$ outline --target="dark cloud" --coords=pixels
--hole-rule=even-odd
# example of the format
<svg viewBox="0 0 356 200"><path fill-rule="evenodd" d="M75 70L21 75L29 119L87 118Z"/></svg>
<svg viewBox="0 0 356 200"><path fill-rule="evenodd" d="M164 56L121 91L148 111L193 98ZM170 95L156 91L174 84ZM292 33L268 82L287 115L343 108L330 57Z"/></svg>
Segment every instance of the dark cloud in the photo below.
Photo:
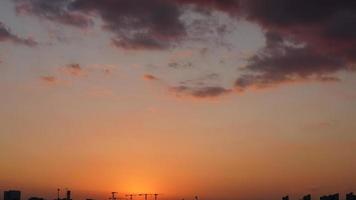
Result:
<svg viewBox="0 0 356 200"><path fill-rule="evenodd" d="M114 0L56 0L52 1L44 0L20 0L17 4L17 10L20 12L26 12L49 20L80 27L87 27L92 23L91 16L100 16L104 23L103 28L114 33L114 37L112 39L112 43L118 47L130 49L162 49L170 47L173 43L178 42L179 38L185 35L185 30L183 25L179 18L181 14L181 10L176 4L171 1L161 0L122 0L118 1Z"/></svg>
<svg viewBox="0 0 356 200"><path fill-rule="evenodd" d="M322 50L335 56L350 58L349 51L355 51L356 37L356 29L354 25L356 22L356 2L351 0L336 1L332 0L317 0L313 1L303 0L289 0L285 1L281 0L254 0L250 1L244 1L247 18L260 24L263 28L269 32L278 32L283 38L292 38L299 42L305 43L312 48L318 50ZM355 60L353 53L352 60Z"/></svg>
<svg viewBox="0 0 356 200"><path fill-rule="evenodd" d="M249 59L248 64L244 70L246 73L236 80L235 85L240 91L249 87L253 87L262 88L282 83L312 80L323 81L332 81L339 80L332 75L339 70L345 70L347 64L343 59L335 57L331 57L317 52L307 46L299 46L284 40L280 35L272 33L267 33L266 36L267 39L265 48L260 51L260 52Z"/></svg>
<svg viewBox="0 0 356 200"><path fill-rule="evenodd" d="M23 14L32 14L42 18L57 22L68 25L84 28L89 27L93 23L91 19L87 16L79 12L76 12L70 8L70 3L73 1L67 0L49 0L51 1L45 0L15 0L16 4L16 12Z"/></svg>
<svg viewBox="0 0 356 200"><path fill-rule="evenodd" d="M13 43L22 45L31 46L35 46L38 44L33 39L29 38L25 39L18 36L12 33L11 32L1 21L0 23L0 42L7 41L13 42Z"/></svg>
<svg viewBox="0 0 356 200"><path fill-rule="evenodd" d="M213 98L230 93L232 90L217 86L208 86L196 88L193 88L185 86L180 86L176 87L172 87L171 89L177 96L186 95L197 98Z"/></svg>
<svg viewBox="0 0 356 200"><path fill-rule="evenodd" d="M263 27L266 32L266 46L250 59L246 68L247 73L238 78L235 84L240 90L249 87L265 87L285 82L305 80L332 81L339 80L333 75L339 71L350 70L355 65L356 59L356 27L352 24L356 24L356 2L349 0L342 1L324 0L307 1L307 0L254 0L250 1L241 1L244 9L244 13L248 19L258 23Z"/></svg>
<svg viewBox="0 0 356 200"><path fill-rule="evenodd" d="M185 7L183 5L195 4L197 8L228 10L230 12L237 10L239 4L237 0L148 0L58 0L49 1L47 0L14 0L16 4L17 13L31 14L39 17L45 19L64 24L85 28L91 26L93 23L92 17L99 16L104 23L103 28L113 33L112 44L121 48L137 50L142 49L164 49L175 46L178 43L186 36L186 28L181 18ZM220 26L219 31L225 31Z"/></svg>
<svg viewBox="0 0 356 200"><path fill-rule="evenodd" d="M190 4L198 6L198 10L199 8L212 9L216 9L229 12L232 13L237 13L239 9L240 5L240 1L238 0L174 0L182 4Z"/></svg>
<svg viewBox="0 0 356 200"><path fill-rule="evenodd" d="M123 0L119 1L107 0L76 0L70 5L75 10L87 13L93 12L101 16L105 24L103 28L115 33L114 43L121 47L132 49L159 49L166 48L185 34L183 25L179 18L181 14L181 11L177 5L169 1L163 0Z"/></svg>
<svg viewBox="0 0 356 200"><path fill-rule="evenodd" d="M330 0L315 0L311 1L307 0L241 0L246 14L250 20L255 20L267 26L273 26L280 27L301 25L305 26L316 25L330 21L335 15L340 13L354 11L356 7L355 1L351 0L344 0L340 1Z"/></svg>

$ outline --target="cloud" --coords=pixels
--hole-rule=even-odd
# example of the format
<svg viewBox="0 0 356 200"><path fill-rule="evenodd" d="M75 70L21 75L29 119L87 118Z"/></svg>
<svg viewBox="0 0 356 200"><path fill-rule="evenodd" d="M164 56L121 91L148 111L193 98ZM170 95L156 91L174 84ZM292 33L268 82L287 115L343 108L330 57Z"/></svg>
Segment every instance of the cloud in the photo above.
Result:
<svg viewBox="0 0 356 200"><path fill-rule="evenodd" d="M32 47L37 45L37 42L30 38L25 39L18 36L12 33L11 32L1 21L0 24L0 42L9 41L15 43L13 44L18 44Z"/></svg>
<svg viewBox="0 0 356 200"><path fill-rule="evenodd" d="M356 5L354 1L329 1L317 0L313 1L301 0L290 0L286 1L276 0L268 0L258 1L254 0L245 2L247 9L247 18L258 23L264 28L270 32L278 32L283 38L292 38L299 42L305 43L315 49L324 51L324 53L329 53L335 56L344 56L348 57L349 52L355 49L354 45L356 41L356 28L351 24L355 24L356 20ZM353 56L353 60L355 60L354 53Z"/></svg>
<svg viewBox="0 0 356 200"><path fill-rule="evenodd" d="M302 80L334 81L339 79L333 75L339 71L348 71L353 70L356 60L356 28L350 24L356 24L356 5L354 1L322 1L290 0L286 1L278 0L265 0L261 1L253 0L244 2L246 17L250 20L258 23L266 30L266 46L255 55L249 59L246 68L249 73L243 75L237 79L235 85L239 88L247 88L252 86L265 87L286 82Z"/></svg>
<svg viewBox="0 0 356 200"><path fill-rule="evenodd" d="M242 75L236 78L235 87L241 91L250 88L264 88L292 82L307 81L337 81L338 79L335 74L340 71L354 71L356 63L356 23L356 5L355 1L347 1L317 0L313 1L303 0L259 0L221 1L218 3L214 1L207 1L181 0L185 2L190 2L197 5L204 2L209 2L210 8L222 11L229 13L233 17L237 16L260 25L265 33L266 42L266 46L255 55L248 59L247 67L242 70Z"/></svg>
<svg viewBox="0 0 356 200"><path fill-rule="evenodd" d="M186 62L177 62L176 61L168 63L168 67L176 69L186 69L193 68L193 63L188 61Z"/></svg>
<svg viewBox="0 0 356 200"><path fill-rule="evenodd" d="M37 16L37 17L59 23L81 28L86 28L92 26L94 22L93 18L98 16L104 22L103 29L112 32L114 35L111 40L113 45L121 48L133 50L139 50L143 49L150 50L156 50L165 49L176 46L182 39L187 36L187 28L181 18L185 10L185 5L196 5L198 9L203 6L206 9L218 9L232 11L238 8L238 0L186 0L122 0L117 1L109 0L58 0L54 1L42 0L15 0L17 13Z"/></svg>
<svg viewBox="0 0 356 200"><path fill-rule="evenodd" d="M72 10L69 6L71 1L69 0L57 0L53 1L43 0L16 0L16 9L17 13L22 14L30 14L35 15L41 18L68 25L82 28L86 28L92 25L93 23L91 19L88 16L76 11Z"/></svg>
<svg viewBox="0 0 356 200"><path fill-rule="evenodd" d="M76 0L70 5L74 10L86 13L93 12L100 16L104 23L104 29L112 32L116 35L113 38L113 44L119 47L131 49L164 49L170 46L186 33L185 32L183 24L179 19L181 12L177 5L169 1L161 0L123 0L119 1L105 0Z"/></svg>
<svg viewBox="0 0 356 200"><path fill-rule="evenodd" d="M193 86L191 85L198 86L206 86L207 84L211 84L211 82L214 82L219 81L220 75L216 73L211 73L204 75L200 77L194 79L190 79L186 80L180 82L181 85L186 85Z"/></svg>
<svg viewBox="0 0 356 200"><path fill-rule="evenodd" d="M320 81L336 81L339 79L333 76L334 73L340 70L345 70L346 66L347 66L345 60L335 57L331 57L315 51L311 48L307 46L300 46L289 44L281 37L273 33L267 33L266 47L259 52L259 53L248 59L248 63L244 70L246 72L236 80L235 85L240 91L250 87L259 88L263 88L289 82L293 82L313 80Z"/></svg>
<svg viewBox="0 0 356 200"><path fill-rule="evenodd" d="M160 80L160 79L153 75L149 74L145 74L143 77L144 80L153 81L155 81Z"/></svg>
<svg viewBox="0 0 356 200"><path fill-rule="evenodd" d="M60 81L54 76L41 76L40 79L40 81L46 84L51 85L55 85Z"/></svg>
<svg viewBox="0 0 356 200"><path fill-rule="evenodd" d="M170 89L172 92L178 96L182 96L182 94L185 96L190 96L196 98L202 99L207 98L214 98L231 93L232 91L233 90L222 88L224 87L212 86L198 87L194 88L185 86L180 86L176 87L173 87Z"/></svg>
<svg viewBox="0 0 356 200"><path fill-rule="evenodd" d="M177 5L171 1L161 0L122 0L118 1L108 0L58 0L54 1L42 0L18 0L17 5L17 12L31 14L39 17L64 24L80 27L89 27L92 23L91 17L94 15L100 17L104 23L103 28L113 33L112 43L117 47L129 49L164 49L169 47L173 43L178 41L180 37L185 34L183 24L180 20L181 11Z"/></svg>
<svg viewBox="0 0 356 200"><path fill-rule="evenodd" d="M72 63L74 64L69 64L61 68L61 71L66 74L72 76L78 77L80 76L84 76L86 74L82 67L78 64L76 63Z"/></svg>
<svg viewBox="0 0 356 200"><path fill-rule="evenodd" d="M234 13L239 11L240 5L240 0L175 0L178 2L182 4L190 4L198 6L198 8L213 9L215 9L225 11L230 13Z"/></svg>
<svg viewBox="0 0 356 200"><path fill-rule="evenodd" d="M237 77L233 87L240 91L252 88L265 88L293 82L314 81L338 81L336 73L342 71L354 71L356 64L356 3L352 0L337 1L333 0L200 0L122 0L118 1L112 0L58 0L54 1L42 0L17 0L17 12L22 12L60 23L80 27L89 27L93 22L93 18L99 16L103 23L103 29L113 33L112 44L117 47L135 50L159 50L173 47L190 35L187 32L189 28L182 20L182 16L191 4L196 11L206 12L208 17L211 11L218 11L225 12L230 15L232 19L243 19L259 25L265 34L266 42L265 46L254 55L247 59L247 65ZM187 86L177 86L173 90L195 96L206 97L217 96L229 93L232 90L221 87L203 87L199 88ZM199 30L211 30L203 23L191 23ZM218 32L226 32L228 23L220 28ZM173 61L170 67L177 68L181 66Z"/></svg>
<svg viewBox="0 0 356 200"><path fill-rule="evenodd" d="M167 44L158 40L153 39L155 38L149 37L145 34L136 34L135 36L129 37L122 36L121 38L114 38L112 39L112 43L114 46L129 50L140 50L144 49L149 50L159 50L167 47Z"/></svg>

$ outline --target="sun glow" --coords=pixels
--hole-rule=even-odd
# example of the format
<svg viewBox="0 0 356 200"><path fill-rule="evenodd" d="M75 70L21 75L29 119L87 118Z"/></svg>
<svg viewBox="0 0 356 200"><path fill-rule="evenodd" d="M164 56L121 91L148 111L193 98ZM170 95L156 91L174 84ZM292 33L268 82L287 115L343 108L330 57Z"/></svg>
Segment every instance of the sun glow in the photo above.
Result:
<svg viewBox="0 0 356 200"><path fill-rule="evenodd" d="M125 186L125 188L121 188L129 194L138 194L153 193L157 193L156 189L157 189L152 182L146 179L142 178L137 177L139 178L131 178L124 183L126 184L120 184Z"/></svg>

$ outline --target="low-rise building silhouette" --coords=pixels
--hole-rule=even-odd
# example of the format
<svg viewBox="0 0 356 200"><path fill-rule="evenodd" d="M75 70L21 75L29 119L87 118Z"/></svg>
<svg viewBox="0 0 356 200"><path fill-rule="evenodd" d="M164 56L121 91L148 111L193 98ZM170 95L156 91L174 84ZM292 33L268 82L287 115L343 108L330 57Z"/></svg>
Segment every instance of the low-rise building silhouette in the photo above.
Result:
<svg viewBox="0 0 356 200"><path fill-rule="evenodd" d="M339 200L339 193L337 193L335 194L322 196L321 195L320 200Z"/></svg>
<svg viewBox="0 0 356 200"><path fill-rule="evenodd" d="M19 191L14 190L10 190L8 191L4 191L4 200L21 200L21 192Z"/></svg>
<svg viewBox="0 0 356 200"><path fill-rule="evenodd" d="M44 200L44 198L38 197L31 197L27 200Z"/></svg>
<svg viewBox="0 0 356 200"><path fill-rule="evenodd" d="M356 195L352 194L354 193L349 193L347 194L346 195L346 200L356 200Z"/></svg>
<svg viewBox="0 0 356 200"><path fill-rule="evenodd" d="M304 196L303 196L302 200L311 200L311 195L309 194Z"/></svg>
<svg viewBox="0 0 356 200"><path fill-rule="evenodd" d="M282 196L282 200L289 200L289 196L288 195L283 197Z"/></svg>

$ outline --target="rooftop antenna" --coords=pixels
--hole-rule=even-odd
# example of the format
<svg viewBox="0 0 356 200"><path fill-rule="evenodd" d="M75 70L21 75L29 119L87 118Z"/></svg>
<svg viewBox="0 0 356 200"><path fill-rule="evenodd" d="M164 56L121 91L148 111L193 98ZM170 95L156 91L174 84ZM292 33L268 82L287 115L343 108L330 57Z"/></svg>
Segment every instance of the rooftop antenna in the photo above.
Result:
<svg viewBox="0 0 356 200"><path fill-rule="evenodd" d="M57 188L57 200L60 200L60 190L61 189Z"/></svg>

